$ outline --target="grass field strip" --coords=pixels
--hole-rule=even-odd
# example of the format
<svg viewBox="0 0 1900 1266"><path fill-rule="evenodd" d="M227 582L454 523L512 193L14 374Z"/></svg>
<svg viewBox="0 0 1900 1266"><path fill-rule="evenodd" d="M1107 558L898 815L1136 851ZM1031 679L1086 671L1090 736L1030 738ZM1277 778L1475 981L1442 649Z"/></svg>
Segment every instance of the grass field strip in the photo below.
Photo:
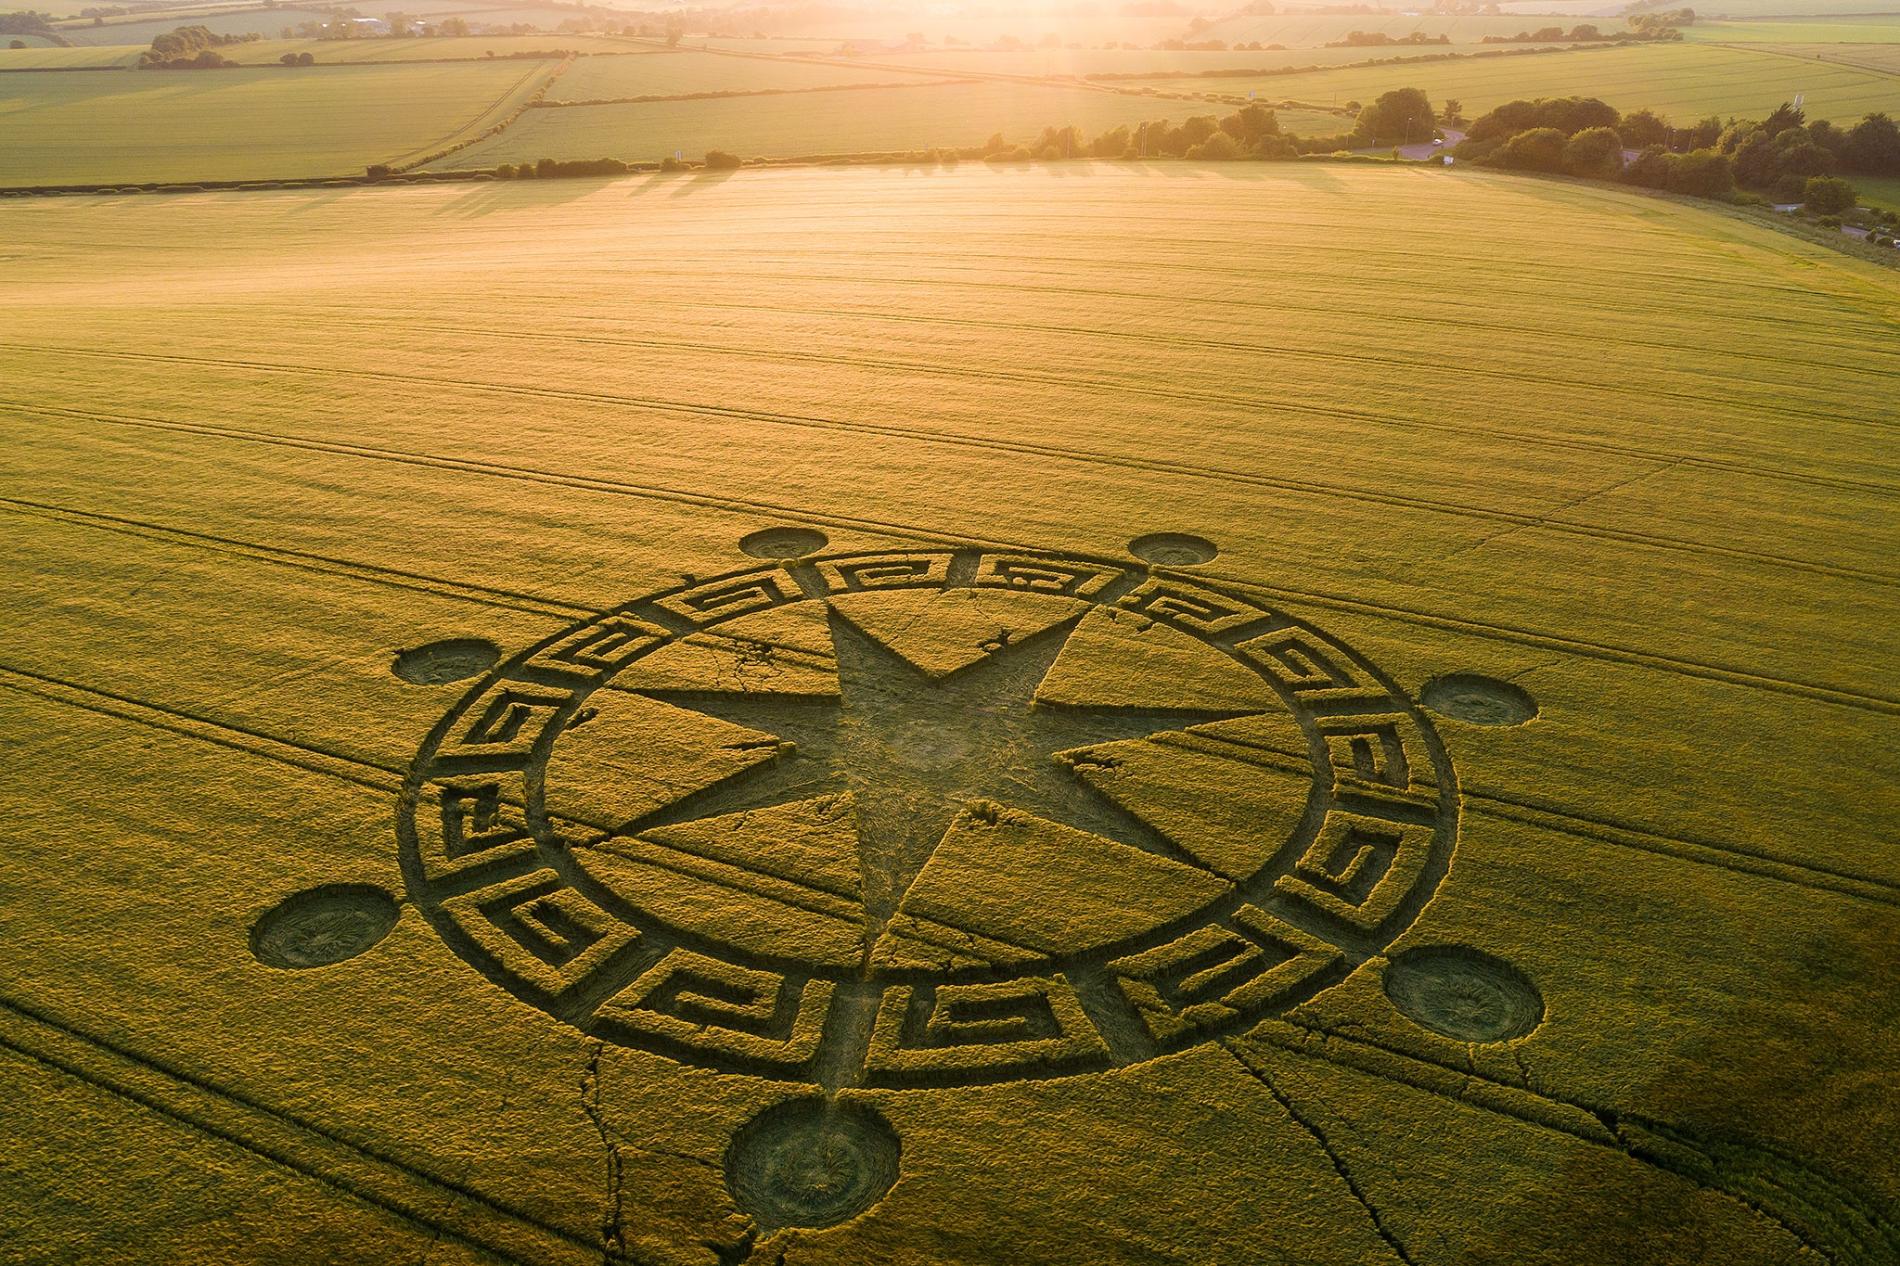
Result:
<svg viewBox="0 0 1900 1266"><path fill-rule="evenodd" d="M195 433L218 438L460 471L723 510L760 511L829 526L846 527L921 541L1035 549L1034 543L937 532L904 523L839 515L794 505L699 494L679 489L573 475L550 470L350 444L287 437L276 434L142 418L104 418L78 411L50 410L27 406L24 411L74 415L117 424ZM1258 592L1338 610L1388 616L1427 627L1491 637L1503 641L1665 669L1696 677L1739 684L1875 712L1900 716L1900 697L1763 674L1738 667L1646 652L1617 644L1572 638L1527 628L1459 618L1419 609L1361 601L1339 593L1269 585L1228 574L1209 572L1211 578Z"/></svg>

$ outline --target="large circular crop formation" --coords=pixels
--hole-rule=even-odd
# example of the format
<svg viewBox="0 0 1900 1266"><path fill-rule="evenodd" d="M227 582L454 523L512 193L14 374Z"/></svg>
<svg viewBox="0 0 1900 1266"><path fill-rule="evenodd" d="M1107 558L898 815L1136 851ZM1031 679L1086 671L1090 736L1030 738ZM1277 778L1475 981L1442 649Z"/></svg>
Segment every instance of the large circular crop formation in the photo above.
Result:
<svg viewBox="0 0 1900 1266"><path fill-rule="evenodd" d="M409 772L398 821L409 894L456 953L509 992L602 1040L713 1068L838 1088L936 1086L1074 1074L1142 1061L1242 1028L1301 1003L1379 953L1415 917L1446 868L1457 825L1454 774L1428 721L1375 667L1307 621L1184 572L1213 553L1173 536L1133 542L1137 562L968 548L825 554L817 532L779 529L741 543L768 563L649 594L569 628L486 672L431 732Z"/></svg>

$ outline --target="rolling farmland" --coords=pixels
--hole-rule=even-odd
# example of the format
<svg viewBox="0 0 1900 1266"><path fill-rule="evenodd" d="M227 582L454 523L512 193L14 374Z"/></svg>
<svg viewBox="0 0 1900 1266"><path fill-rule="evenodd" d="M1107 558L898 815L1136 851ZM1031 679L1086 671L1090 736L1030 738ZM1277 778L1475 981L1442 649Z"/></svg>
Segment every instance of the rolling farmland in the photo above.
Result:
<svg viewBox="0 0 1900 1266"><path fill-rule="evenodd" d="M1881 1263L1900 1253L1894 1029L1900 1022L1900 797L1895 275L1735 216L1623 191L1473 172L1344 165L989 168L884 169L8 203L0 287L0 517L9 522L0 713L13 765L0 893L6 1243L30 1260L602 1262L1011 1263Z"/></svg>
<svg viewBox="0 0 1900 1266"><path fill-rule="evenodd" d="M555 158L609 157L650 162L678 151L696 156L714 148L732 149L746 157L796 157L980 145L999 132L1012 141L1033 139L1044 127L1077 125L1090 135L1119 125L1220 112L1208 103L1158 99L1086 89L996 81L804 92L797 96L795 110L776 99L737 98L533 109L503 133L453 153L430 167L436 170L463 170ZM1293 110L1279 114L1284 129L1323 135L1338 131L1346 121L1324 112Z"/></svg>
<svg viewBox="0 0 1900 1266"><path fill-rule="evenodd" d="M1250 79L1219 79L1223 92L1253 88L1275 97L1320 103L1370 100L1396 87L1420 87L1434 100L1454 96L1473 117L1509 100L1576 95L1597 97L1625 112L1646 108L1682 122L1710 115L1761 117L1797 94L1804 94L1808 118L1851 121L1870 111L1900 111L1900 76L1856 66L1794 58L1744 48L1668 45L1583 50L1381 67L1373 66ZM1147 81L1164 90L1192 90L1197 80L1162 79Z"/></svg>
<svg viewBox="0 0 1900 1266"><path fill-rule="evenodd" d="M219 51L229 60L244 64L276 64L285 53L309 53L317 64L351 63L396 64L410 62L499 59L564 50L587 55L641 55L660 52L652 47L621 38L549 32L540 34L337 40L311 39L286 40L269 39L226 47Z"/></svg>
<svg viewBox="0 0 1900 1266"><path fill-rule="evenodd" d="M806 89L909 81L919 83L930 82L930 77L886 69L732 56L701 52L686 52L634 59L588 58L580 60L550 89L549 101L585 101L654 96L676 96L694 93Z"/></svg>
<svg viewBox="0 0 1900 1266"><path fill-rule="evenodd" d="M360 174L367 165L427 154L512 113L548 76L555 63L513 60L383 67L281 68L193 73L117 71L35 72L0 76L0 185L69 184L261 179Z"/></svg>

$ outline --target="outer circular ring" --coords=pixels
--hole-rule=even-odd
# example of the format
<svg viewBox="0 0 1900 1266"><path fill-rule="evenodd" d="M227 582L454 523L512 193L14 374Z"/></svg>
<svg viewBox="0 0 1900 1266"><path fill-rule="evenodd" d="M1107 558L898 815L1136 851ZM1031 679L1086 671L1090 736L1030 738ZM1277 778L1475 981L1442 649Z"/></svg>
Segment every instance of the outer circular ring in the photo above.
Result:
<svg viewBox="0 0 1900 1266"><path fill-rule="evenodd" d="M1376 954L1414 920L1449 865L1459 817L1455 773L1432 724L1390 679L1334 637L1249 595L1163 568L1084 556L963 548L830 553L747 568L647 595L559 632L484 674L429 733L406 777L396 821L405 877L415 902L455 952L516 996L601 1038L705 1066L828 1085L930 1086L1069 1074L1139 1061L1243 1028L1306 1001ZM1038 970L893 971L866 976L712 945L629 907L584 874L542 811L544 771L555 741L595 692L625 668L684 637L757 613L853 591L1001 587L1136 612L1180 630L1255 672L1281 700L1306 736L1315 779L1299 826L1224 897L1184 917Z"/></svg>

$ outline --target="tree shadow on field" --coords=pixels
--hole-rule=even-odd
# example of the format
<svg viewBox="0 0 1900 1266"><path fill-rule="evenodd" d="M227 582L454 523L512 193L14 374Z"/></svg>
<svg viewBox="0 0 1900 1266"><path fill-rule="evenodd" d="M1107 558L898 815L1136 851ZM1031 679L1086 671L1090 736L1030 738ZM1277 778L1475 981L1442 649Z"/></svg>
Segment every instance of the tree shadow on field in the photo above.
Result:
<svg viewBox="0 0 1900 1266"><path fill-rule="evenodd" d="M462 218L474 218L498 212L537 207L553 207L576 201L613 183L612 179L586 178L558 178L515 181L499 181L474 185L468 193L448 204L441 213Z"/></svg>
<svg viewBox="0 0 1900 1266"><path fill-rule="evenodd" d="M287 200L289 204L282 208L281 213L288 215L304 215L328 210L333 205L360 192L360 188L354 186L298 190L267 191Z"/></svg>
<svg viewBox="0 0 1900 1266"><path fill-rule="evenodd" d="M1829 1261L1846 1266L1889 1266L1900 1261L1900 1167L1894 1163L1890 1141L1900 1120L1900 1097L1893 1092L1900 1066L1891 1038L1900 1028L1900 964L1893 953L1900 927L1892 907L1851 900L1783 913L1798 930L1785 957L1757 979L1754 992L1737 998L1706 990L1700 995L1717 1004L1692 1041L1678 1045L1646 1085L1630 1086L1617 1103L1596 1108L1634 1159L1689 1180L1677 1190L1676 1208L1651 1207L1644 1214L1665 1224L1693 1225L1696 1197L1710 1191L1743 1205ZM1593 1192L1581 1174L1559 1184L1577 1202L1600 1200L1600 1215L1581 1220L1607 1233L1618 1224L1623 1192ZM1496 1210L1501 1226L1519 1218L1550 1219L1549 1204L1513 1209L1509 1198Z"/></svg>
<svg viewBox="0 0 1900 1266"><path fill-rule="evenodd" d="M715 171L702 170L682 182L670 195L675 199L687 197L703 192L720 185L731 179L735 173L731 170Z"/></svg>

